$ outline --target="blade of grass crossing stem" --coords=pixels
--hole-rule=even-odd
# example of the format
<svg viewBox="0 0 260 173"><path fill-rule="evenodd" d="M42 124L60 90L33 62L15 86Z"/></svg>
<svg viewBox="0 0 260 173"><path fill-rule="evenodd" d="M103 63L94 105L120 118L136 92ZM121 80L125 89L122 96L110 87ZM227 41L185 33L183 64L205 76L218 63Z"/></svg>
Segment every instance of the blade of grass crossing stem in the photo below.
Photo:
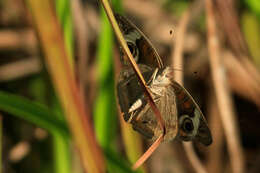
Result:
<svg viewBox="0 0 260 173"><path fill-rule="evenodd" d="M142 154L142 144L140 136L136 134L135 133L132 129L131 127L121 120L120 121L124 143L127 155L129 160L134 163ZM144 168L140 169L139 168L139 172L145 172ZM118 12L123 10L118 9L120 10L115 10ZM105 20L108 20L108 18L106 17L107 19ZM120 117L120 118L121 119L123 117ZM122 115L118 115L120 116Z"/></svg>
<svg viewBox="0 0 260 173"><path fill-rule="evenodd" d="M92 125L89 119L88 110L80 96L74 72L68 60L68 55L64 45L63 37L60 26L53 12L53 1L47 0L36 1L32 0L26 0L27 3L31 9L32 15L36 29L37 29L39 38L42 44L45 55L44 57L47 65L49 74L51 75L55 90L59 98L65 113L67 122L69 126L75 143L78 149L85 171L98 173L105 172L105 168L103 154L98 146L92 129Z"/></svg>
<svg viewBox="0 0 260 173"><path fill-rule="evenodd" d="M131 163L134 163L142 154L142 142L140 136L135 132L134 132L132 128L124 122L122 120L120 116L120 121L123 138L126 152L129 159ZM109 62L106 63L112 62L112 58L108 59L109 55L111 56L112 51L113 47L108 47L107 45L112 45L112 38L107 37L109 36L107 35L112 36L112 31L111 26L104 10L102 8L102 14L101 12L102 18L102 31L100 37L99 57L102 61L99 63L104 64L105 64L104 59L103 61L101 57L106 56L109 61ZM100 81L105 81L106 75L108 71L106 67L109 67L107 66L103 66L99 65L100 69L102 69L102 71L100 71ZM113 1L113 6L116 12L121 12L122 10L121 5L121 1L117 0L119 1ZM102 125L102 123L99 124L100 127L110 126L108 119L107 122L103 120L104 123L107 123L107 125ZM142 169L138 170L138 172L145 172L144 168L142 166ZM95 110L99 110L103 107L99 107L100 108ZM102 131L106 131L104 127ZM102 91L101 92L100 90L100 95L102 95ZM109 40L111 44L109 44L108 40L109 38ZM113 89L112 93L113 91L114 93L114 87ZM100 86L101 90L102 90L102 86L101 88ZM102 115L101 113L100 116ZM111 122L114 123L116 122Z"/></svg>
<svg viewBox="0 0 260 173"><path fill-rule="evenodd" d="M95 110L95 127L97 135L98 140L105 151L112 151L116 149L114 141L115 135L115 128L117 124L116 117L116 106L114 88L114 83L113 76L114 78L113 65L113 44L114 40L113 36L113 32L107 17L103 9L102 8L101 15L101 28L102 28L99 39L99 43L97 60L98 66L99 91L99 93L96 101ZM108 162L108 166L109 172L126 172L122 169L112 162L111 163L111 156ZM114 6L119 12L121 8L121 1L113 1Z"/></svg>
<svg viewBox="0 0 260 173"><path fill-rule="evenodd" d="M128 60L130 61L133 68L136 74L145 94L148 98L148 101L158 120L160 126L163 132L164 135L165 133L165 127L164 122L160 113L160 112L155 104L150 91L148 88L143 76L136 62L135 61L127 44L119 27L109 3L108 0L101 0L102 4L106 12L112 26L118 39L118 40L124 51Z"/></svg>

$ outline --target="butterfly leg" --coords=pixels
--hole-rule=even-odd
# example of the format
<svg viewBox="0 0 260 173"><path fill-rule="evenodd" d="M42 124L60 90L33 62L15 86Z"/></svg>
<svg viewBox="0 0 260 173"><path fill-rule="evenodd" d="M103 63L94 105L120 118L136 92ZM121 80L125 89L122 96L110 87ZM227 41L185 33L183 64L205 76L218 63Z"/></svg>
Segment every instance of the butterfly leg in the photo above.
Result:
<svg viewBox="0 0 260 173"><path fill-rule="evenodd" d="M128 113L131 114L130 117L127 122L130 123L132 120L135 114L134 115L134 111L138 110L141 106L142 108L142 106L145 101L144 95L142 95L141 98L137 99L130 107Z"/></svg>
<svg viewBox="0 0 260 173"><path fill-rule="evenodd" d="M157 74L159 69L157 68L156 68L151 77L147 83L150 84L154 83L155 78L156 80L156 76Z"/></svg>
<svg viewBox="0 0 260 173"><path fill-rule="evenodd" d="M129 109L129 113L130 113L136 110L142 106L142 101L143 100L139 99L137 101L133 103L131 107Z"/></svg>
<svg viewBox="0 0 260 173"><path fill-rule="evenodd" d="M138 99L133 103L129 109L128 113L131 113L140 108L143 104L145 98L144 95L142 97ZM159 97L155 97L154 99L153 97L154 102L157 102L159 99Z"/></svg>

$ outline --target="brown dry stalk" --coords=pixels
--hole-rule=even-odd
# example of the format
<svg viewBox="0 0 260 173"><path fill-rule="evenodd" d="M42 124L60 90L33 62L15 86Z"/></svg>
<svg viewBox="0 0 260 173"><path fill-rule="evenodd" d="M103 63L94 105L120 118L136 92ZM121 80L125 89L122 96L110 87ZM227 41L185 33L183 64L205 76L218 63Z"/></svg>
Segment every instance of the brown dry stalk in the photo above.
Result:
<svg viewBox="0 0 260 173"><path fill-rule="evenodd" d="M176 35L175 44L172 45L176 47L175 48L174 51L172 55L173 69L183 69L183 54L184 40L186 31L190 16L190 8L188 8L184 13L181 18L180 21L179 26L177 27L175 35ZM197 171L195 172L206 173L206 169L205 169L200 161L197 156L194 150L191 142L183 142L183 145L186 152L187 156L195 170ZM182 85L183 85L183 71L181 70L179 71L174 71L174 79L179 83Z"/></svg>
<svg viewBox="0 0 260 173"><path fill-rule="evenodd" d="M183 69L183 55L184 41L185 35L187 28L188 23L190 16L190 12L189 8L188 8L181 17L180 22L176 30L175 35L176 36L174 42L174 44L172 44L172 50L174 50L172 55L172 59L173 69ZM179 83L183 85L183 71L181 70L177 71L174 71L174 79Z"/></svg>
<svg viewBox="0 0 260 173"><path fill-rule="evenodd" d="M238 127L234 111L233 106L231 95L226 78L221 60L219 54L220 53L219 48L218 40L216 32L216 26L213 7L212 0L206 0L206 13L207 17L208 39L209 59L214 87L217 101L217 105L219 109L220 115L227 141L228 149L230 155L231 165L233 172L238 173L243 173L245 168L244 167L244 163L243 152L239 140L240 139Z"/></svg>
<svg viewBox="0 0 260 173"><path fill-rule="evenodd" d="M141 135L135 131L133 131L133 129L129 123L126 123L123 117L123 113L120 110L118 102L117 105L117 110L120 122L121 132L122 137L125 149L126 154L130 162L133 163L142 155L143 151ZM119 74L121 70L121 64L120 64L118 51L113 51L115 52L114 61L114 69L115 73L114 78L117 79L117 77ZM143 165L140 169L145 173L146 172L147 172L144 166Z"/></svg>
<svg viewBox="0 0 260 173"><path fill-rule="evenodd" d="M246 65L242 64L243 63L230 52L229 51L225 51L222 55L223 59L223 64L224 64L228 74L229 83L232 90L233 91L246 98L252 101L260 107L260 81L254 78L254 76L250 74L250 72L246 69Z"/></svg>
<svg viewBox="0 0 260 173"><path fill-rule="evenodd" d="M252 76L256 82L260 83L260 72L259 70L249 58L241 58L241 64L243 64L244 65L246 70L247 70L251 77Z"/></svg>
<svg viewBox="0 0 260 173"><path fill-rule="evenodd" d="M30 54L31 54L37 51L37 42L35 34L33 30L32 29L16 30L3 30L3 28L0 32L0 50L4 50L6 49L10 50L17 49L21 49L30 52Z"/></svg>
<svg viewBox="0 0 260 173"><path fill-rule="evenodd" d="M123 49L124 53L128 56L126 56L130 62L144 90L145 94L148 98L148 101L158 120L161 128L163 131L164 134L165 132L165 128L164 123L161 116L160 112L154 102L151 94L144 79L140 70L131 53L129 49L121 31L120 30L113 13L108 1L106 0L101 0L102 4L106 12L110 22L112 26L118 40Z"/></svg>
<svg viewBox="0 0 260 173"><path fill-rule="evenodd" d="M141 166L150 156L158 147L162 141L164 136L164 134L161 134L156 140L149 148L136 162L133 166L132 169L135 170Z"/></svg>
<svg viewBox="0 0 260 173"><path fill-rule="evenodd" d="M137 168L137 166L140 166L153 152L159 145L159 144L162 140L165 134L165 127L164 122L162 118L161 114L154 102L151 94L144 79L140 70L131 53L128 47L121 31L120 30L113 13L108 1L106 0L101 0L103 6L110 22L112 26L118 40L124 52L127 56L126 56L130 62L134 70L136 75L137 75L138 79L140 82L144 92L152 109L155 114L155 115L158 120L160 126L163 132L162 135L163 136L159 138L155 141L159 142L157 146L155 142L148 150L147 150L143 156L138 160L133 168Z"/></svg>
<svg viewBox="0 0 260 173"><path fill-rule="evenodd" d="M219 111L216 108L217 103L216 100L213 90L212 86L211 88L211 92L209 94L209 107L208 114L210 115L209 124L209 125L212 130L212 136L214 137L214 141L208 152L208 162L207 167L210 172L211 173L218 173L223 172L223 168L225 167L225 163L223 161L223 153L222 151L224 143L224 136L223 129L219 115Z"/></svg>
<svg viewBox="0 0 260 173"><path fill-rule="evenodd" d="M241 32L237 15L233 5L235 4L230 1L231 0L222 1L224 0L215 0L219 16L220 16L221 24L223 24L223 29L225 30L226 34L226 36L232 48L236 54L237 55L248 55L247 47L244 39Z"/></svg>

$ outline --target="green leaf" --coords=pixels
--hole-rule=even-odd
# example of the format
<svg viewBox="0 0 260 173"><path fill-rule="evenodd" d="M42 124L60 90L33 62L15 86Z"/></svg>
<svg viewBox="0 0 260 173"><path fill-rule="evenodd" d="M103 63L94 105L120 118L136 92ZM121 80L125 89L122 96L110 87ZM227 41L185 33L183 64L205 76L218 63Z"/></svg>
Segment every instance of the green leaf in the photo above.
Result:
<svg viewBox="0 0 260 173"><path fill-rule="evenodd" d="M95 103L94 114L94 118L95 128L97 139L100 144L103 148L108 148L113 145L111 145L114 138L116 124L116 116L114 88L114 82L113 78L114 74L113 69L113 57L112 59L113 42L114 42L112 29L105 13L102 8L101 15L101 27L102 29L100 34L99 41L97 56L99 87L98 96Z"/></svg>
<svg viewBox="0 0 260 173"><path fill-rule="evenodd" d="M6 92L0 91L0 110L4 111L11 114L21 118L38 126L45 129L50 132L58 132L68 137L69 133L69 132L66 125L61 121L59 121L53 113L47 107L42 104L31 101L23 97L12 94Z"/></svg>

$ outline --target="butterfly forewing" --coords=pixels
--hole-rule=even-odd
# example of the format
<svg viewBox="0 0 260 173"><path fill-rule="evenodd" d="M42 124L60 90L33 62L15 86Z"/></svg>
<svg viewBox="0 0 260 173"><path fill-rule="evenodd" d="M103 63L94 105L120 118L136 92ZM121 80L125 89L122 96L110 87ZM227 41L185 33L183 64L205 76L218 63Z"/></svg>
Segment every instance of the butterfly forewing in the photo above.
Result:
<svg viewBox="0 0 260 173"><path fill-rule="evenodd" d="M124 117L125 121L128 121L130 117L129 109L143 94L144 92L132 67L125 67L125 69L120 72L119 79L117 85L117 92L119 104ZM152 68L145 65L140 64L139 67L143 75L146 82L148 82L148 81L152 75L153 71Z"/></svg>
<svg viewBox="0 0 260 173"><path fill-rule="evenodd" d="M144 64L154 68L159 67L157 68L162 68L163 66L162 60L149 40L134 24L120 14L115 14L115 16L120 28L123 33L124 37L128 44L130 50L134 49L130 46L132 45L136 46L136 47L139 52L138 56L136 52L136 54L138 57L138 64ZM123 60L123 64L128 64L128 61L125 62L125 57ZM135 56L135 54L132 55Z"/></svg>

